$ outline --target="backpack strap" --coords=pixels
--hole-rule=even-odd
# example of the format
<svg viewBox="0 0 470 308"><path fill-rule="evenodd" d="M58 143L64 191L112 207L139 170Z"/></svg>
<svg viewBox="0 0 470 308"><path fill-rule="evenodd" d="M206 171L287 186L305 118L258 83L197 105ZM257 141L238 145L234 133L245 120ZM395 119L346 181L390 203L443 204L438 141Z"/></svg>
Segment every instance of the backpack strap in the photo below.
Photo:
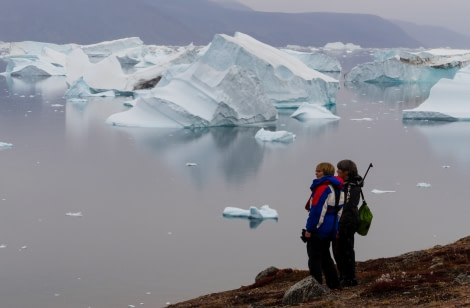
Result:
<svg viewBox="0 0 470 308"><path fill-rule="evenodd" d="M361 187L360 192L363 202L367 202L366 201L364 197L364 195Z"/></svg>

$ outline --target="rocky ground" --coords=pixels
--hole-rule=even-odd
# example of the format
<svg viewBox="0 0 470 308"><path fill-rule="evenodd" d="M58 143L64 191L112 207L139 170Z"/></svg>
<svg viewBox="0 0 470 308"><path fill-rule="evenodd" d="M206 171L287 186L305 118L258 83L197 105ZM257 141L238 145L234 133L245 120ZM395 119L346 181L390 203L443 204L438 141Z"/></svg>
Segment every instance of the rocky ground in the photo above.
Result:
<svg viewBox="0 0 470 308"><path fill-rule="evenodd" d="M326 295L298 305L296 307L379 307L383 306L396 307L470 307L470 236L448 245L435 247L425 250L407 253L396 257L371 260L357 263L358 286L335 290ZM286 307L282 303L285 292L297 282L308 276L308 272L303 270L289 269L277 269L269 276L259 280L251 285L243 286L237 289L203 296L187 301L168 306L174 308L202 307L206 308L227 307L247 308L278 307Z"/></svg>

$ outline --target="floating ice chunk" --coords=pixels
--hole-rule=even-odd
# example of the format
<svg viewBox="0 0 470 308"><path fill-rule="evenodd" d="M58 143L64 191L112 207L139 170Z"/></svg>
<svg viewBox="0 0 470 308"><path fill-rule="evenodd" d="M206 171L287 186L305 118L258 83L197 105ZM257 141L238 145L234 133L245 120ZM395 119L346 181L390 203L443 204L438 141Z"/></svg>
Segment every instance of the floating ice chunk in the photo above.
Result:
<svg viewBox="0 0 470 308"><path fill-rule="evenodd" d="M257 207L252 206L247 210L239 208L233 207L226 207L223 212L223 216L228 217L236 217L254 219L258 220L267 219L278 219L278 214L276 210L269 207L269 205L263 205L260 209L256 208Z"/></svg>
<svg viewBox="0 0 470 308"><path fill-rule="evenodd" d="M5 148L11 148L13 145L10 143L0 142L0 149Z"/></svg>
<svg viewBox="0 0 470 308"><path fill-rule="evenodd" d="M431 184L423 182L418 182L416 186L420 188L430 188L431 186Z"/></svg>
<svg viewBox="0 0 470 308"><path fill-rule="evenodd" d="M326 108L323 106L308 103L304 103L290 116L293 118L295 118L299 120L320 119L340 119L340 117L335 115Z"/></svg>
<svg viewBox="0 0 470 308"><path fill-rule="evenodd" d="M83 216L82 212L69 212L65 214L66 216L75 217L83 217Z"/></svg>
<svg viewBox="0 0 470 308"><path fill-rule="evenodd" d="M197 166L197 163L189 162L185 164L187 165L185 166Z"/></svg>
<svg viewBox="0 0 470 308"><path fill-rule="evenodd" d="M353 118L355 119L351 119L351 121L373 121L373 119L371 118Z"/></svg>
<svg viewBox="0 0 470 308"><path fill-rule="evenodd" d="M446 168L444 169L450 168L450 165L443 165L442 168Z"/></svg>
<svg viewBox="0 0 470 308"><path fill-rule="evenodd" d="M282 142L286 143L293 142L295 139L296 135L290 132L284 131L268 131L263 129L265 128L261 128L255 135L255 139L265 142Z"/></svg>
<svg viewBox="0 0 470 308"><path fill-rule="evenodd" d="M374 189L370 192L377 194L389 193L393 193L397 191L392 191L382 190Z"/></svg>
<svg viewBox="0 0 470 308"><path fill-rule="evenodd" d="M7 247L7 245L3 244L1 244L0 247L0 249L2 249Z"/></svg>

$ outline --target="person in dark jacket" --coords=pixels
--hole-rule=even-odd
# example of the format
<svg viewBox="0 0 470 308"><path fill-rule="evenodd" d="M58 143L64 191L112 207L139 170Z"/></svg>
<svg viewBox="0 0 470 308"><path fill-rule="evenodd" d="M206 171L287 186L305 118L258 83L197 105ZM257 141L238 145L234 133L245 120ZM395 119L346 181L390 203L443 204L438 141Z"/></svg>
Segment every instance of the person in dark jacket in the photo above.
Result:
<svg viewBox="0 0 470 308"><path fill-rule="evenodd" d="M361 191L363 183L363 179L358 173L356 164L350 160L343 160L337 163L337 175L344 180L343 190L344 192L344 204L340 212L340 216L337 235L334 244L334 257L336 261L340 277L339 277L341 287L356 286L358 283L356 279L356 265L354 245L354 235L358 227L359 219L358 205L360 201Z"/></svg>
<svg viewBox="0 0 470 308"><path fill-rule="evenodd" d="M305 229L305 235L307 242L308 263L310 275L322 285L322 274L324 274L327 286L332 289L340 287L338 273L330 253L330 248L332 241L336 236L339 204L337 207L335 191L338 191L338 199L340 195L342 180L334 176L335 169L333 165L329 163L319 163L315 172L316 177L313 181L310 187L311 191L311 196L307 202L306 207L309 213Z"/></svg>

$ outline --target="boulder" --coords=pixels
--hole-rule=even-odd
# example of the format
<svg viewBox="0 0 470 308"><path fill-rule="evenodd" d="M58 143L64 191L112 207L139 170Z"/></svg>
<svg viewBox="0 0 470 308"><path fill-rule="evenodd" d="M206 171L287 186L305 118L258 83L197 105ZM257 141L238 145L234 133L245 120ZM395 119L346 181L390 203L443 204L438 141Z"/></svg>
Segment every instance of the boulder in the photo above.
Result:
<svg viewBox="0 0 470 308"><path fill-rule="evenodd" d="M315 298L323 296L330 292L329 288L320 284L311 276L310 276L293 285L284 295L283 300L283 305L296 305L303 302L309 301Z"/></svg>

